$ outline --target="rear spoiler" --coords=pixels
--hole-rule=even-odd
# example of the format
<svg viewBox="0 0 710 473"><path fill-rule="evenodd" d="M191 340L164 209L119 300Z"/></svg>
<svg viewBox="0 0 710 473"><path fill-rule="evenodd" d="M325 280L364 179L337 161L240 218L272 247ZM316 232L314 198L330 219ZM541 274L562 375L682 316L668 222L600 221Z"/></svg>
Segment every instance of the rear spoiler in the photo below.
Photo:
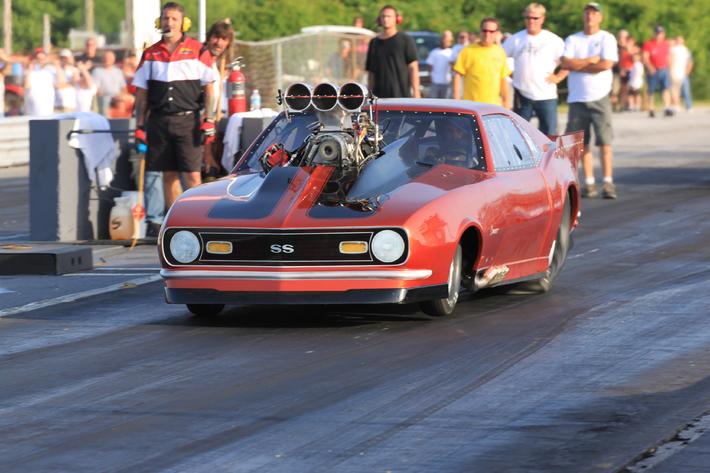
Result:
<svg viewBox="0 0 710 473"><path fill-rule="evenodd" d="M549 138L555 142L555 157L569 159L576 171L584 151L584 131L576 131L560 135L550 135Z"/></svg>

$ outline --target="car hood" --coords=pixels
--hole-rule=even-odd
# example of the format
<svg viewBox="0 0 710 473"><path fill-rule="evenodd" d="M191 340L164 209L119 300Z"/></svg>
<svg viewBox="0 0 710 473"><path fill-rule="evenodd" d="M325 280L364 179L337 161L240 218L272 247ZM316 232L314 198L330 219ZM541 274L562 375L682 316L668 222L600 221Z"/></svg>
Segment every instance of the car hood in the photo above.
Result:
<svg viewBox="0 0 710 473"><path fill-rule="evenodd" d="M403 225L412 214L431 204L456 189L490 178L487 173L443 164L431 167L424 167L411 175L396 176L381 186L361 193L357 197L345 196L334 187L339 183L334 176L335 168L327 166L274 168L268 173L248 171L188 190L178 200L171 209L166 220L166 226L262 228L310 228L361 225L373 226L388 225ZM356 190L357 181L351 187Z"/></svg>

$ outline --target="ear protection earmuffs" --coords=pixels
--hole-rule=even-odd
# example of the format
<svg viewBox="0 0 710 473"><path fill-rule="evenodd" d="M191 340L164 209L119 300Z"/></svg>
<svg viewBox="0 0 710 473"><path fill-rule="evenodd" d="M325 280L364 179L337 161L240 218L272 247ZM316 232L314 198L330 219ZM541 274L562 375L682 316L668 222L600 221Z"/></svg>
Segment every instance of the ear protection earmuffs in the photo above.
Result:
<svg viewBox="0 0 710 473"><path fill-rule="evenodd" d="M186 16L183 17L181 32L188 32L192 25L192 22L190 18ZM157 18L156 17L155 23L154 25L156 30L162 30L161 25L161 20L162 16Z"/></svg>
<svg viewBox="0 0 710 473"><path fill-rule="evenodd" d="M402 24L403 20L403 16L399 14L399 12L395 9L396 20L396 24L398 25ZM376 21L377 26L382 26L382 21L381 19L382 11L381 9L380 13L377 18Z"/></svg>

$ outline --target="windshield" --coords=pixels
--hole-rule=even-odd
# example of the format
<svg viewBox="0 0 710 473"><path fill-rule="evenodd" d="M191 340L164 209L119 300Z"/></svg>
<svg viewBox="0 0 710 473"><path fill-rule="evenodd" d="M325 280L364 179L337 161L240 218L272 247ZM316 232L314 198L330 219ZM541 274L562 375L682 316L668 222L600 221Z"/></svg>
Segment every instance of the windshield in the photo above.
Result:
<svg viewBox="0 0 710 473"><path fill-rule="evenodd" d="M420 163L431 165L445 163L475 169L485 169L480 136L472 116L455 113L437 113L406 111L379 111L379 128L383 138L381 144L383 154L376 161L399 159L412 164ZM315 113L291 113L289 121L282 112L257 139L241 161L237 170L242 171L249 169L255 172L263 171L259 159L271 144L280 144L290 153L297 151L318 129L319 122Z"/></svg>

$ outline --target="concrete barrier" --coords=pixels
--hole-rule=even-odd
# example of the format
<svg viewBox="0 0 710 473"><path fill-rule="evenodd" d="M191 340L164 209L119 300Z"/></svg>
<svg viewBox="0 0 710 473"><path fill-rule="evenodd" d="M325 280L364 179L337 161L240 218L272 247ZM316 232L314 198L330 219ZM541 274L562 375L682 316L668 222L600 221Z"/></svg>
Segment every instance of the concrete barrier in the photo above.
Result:
<svg viewBox="0 0 710 473"><path fill-rule="evenodd" d="M27 165L29 161L29 121L32 117L21 116L23 117L8 117L0 118L0 167L6 167L20 165Z"/></svg>

